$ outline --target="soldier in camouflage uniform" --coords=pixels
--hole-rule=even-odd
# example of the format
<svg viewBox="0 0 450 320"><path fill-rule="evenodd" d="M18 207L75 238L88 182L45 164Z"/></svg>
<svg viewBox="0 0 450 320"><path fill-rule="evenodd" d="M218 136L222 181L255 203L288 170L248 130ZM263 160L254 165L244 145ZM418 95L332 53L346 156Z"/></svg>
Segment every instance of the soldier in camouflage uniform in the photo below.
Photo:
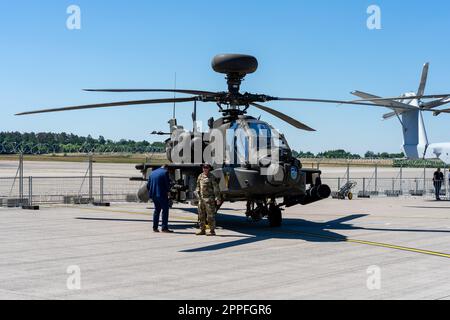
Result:
<svg viewBox="0 0 450 320"><path fill-rule="evenodd" d="M196 190L199 200L198 212L199 218L200 232L197 233L197 235L206 235L206 223L207 221L210 228L210 232L209 236L216 236L215 229L215 216L217 208L221 205L219 190L219 187L214 177L211 172L212 166L210 165L203 165L203 173L198 177Z"/></svg>

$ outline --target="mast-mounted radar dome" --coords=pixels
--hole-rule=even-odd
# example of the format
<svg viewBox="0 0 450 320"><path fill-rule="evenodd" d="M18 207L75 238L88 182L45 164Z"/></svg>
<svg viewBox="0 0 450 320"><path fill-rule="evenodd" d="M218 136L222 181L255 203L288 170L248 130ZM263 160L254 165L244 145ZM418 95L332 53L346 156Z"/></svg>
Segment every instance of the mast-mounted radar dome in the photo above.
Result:
<svg viewBox="0 0 450 320"><path fill-rule="evenodd" d="M212 62L212 66L213 70L219 73L228 74L239 74L244 76L248 74L254 73L258 67L258 62L256 58L252 56L248 55L238 54L222 54L214 57Z"/></svg>

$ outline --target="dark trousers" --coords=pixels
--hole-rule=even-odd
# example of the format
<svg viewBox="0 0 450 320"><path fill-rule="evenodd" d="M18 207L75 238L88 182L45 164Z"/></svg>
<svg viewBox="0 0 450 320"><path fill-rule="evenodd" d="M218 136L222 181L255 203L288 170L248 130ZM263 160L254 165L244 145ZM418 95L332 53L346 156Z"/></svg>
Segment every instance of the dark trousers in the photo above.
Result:
<svg viewBox="0 0 450 320"><path fill-rule="evenodd" d="M162 212L162 229L164 230L168 229L169 211L169 202L167 198L153 198L155 209L153 217L153 228L156 229L158 228L160 218L161 210Z"/></svg>
<svg viewBox="0 0 450 320"><path fill-rule="evenodd" d="M440 193L442 186L442 182L440 181L436 181L434 182L435 192L436 198L437 200L440 199Z"/></svg>

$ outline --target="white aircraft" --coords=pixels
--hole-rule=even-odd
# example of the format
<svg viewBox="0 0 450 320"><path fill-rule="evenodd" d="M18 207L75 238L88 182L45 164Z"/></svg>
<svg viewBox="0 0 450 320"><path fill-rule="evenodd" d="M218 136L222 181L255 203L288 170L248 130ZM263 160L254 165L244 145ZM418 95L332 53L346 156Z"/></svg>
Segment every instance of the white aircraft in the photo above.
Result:
<svg viewBox="0 0 450 320"><path fill-rule="evenodd" d="M408 159L441 159L445 164L450 164L450 142L438 143L429 143L423 117L423 112L433 112L435 116L445 113L450 113L450 109L436 110L437 108L450 103L450 94L444 95L424 95L428 76L429 67L429 63L426 63L423 68L419 89L417 93L411 92L407 93L395 98L384 98L360 91L354 91L352 94L362 99L357 101L368 101L392 109L392 112L384 115L383 119L389 119L397 116L403 129L403 150ZM435 100L424 102L427 99L435 99Z"/></svg>

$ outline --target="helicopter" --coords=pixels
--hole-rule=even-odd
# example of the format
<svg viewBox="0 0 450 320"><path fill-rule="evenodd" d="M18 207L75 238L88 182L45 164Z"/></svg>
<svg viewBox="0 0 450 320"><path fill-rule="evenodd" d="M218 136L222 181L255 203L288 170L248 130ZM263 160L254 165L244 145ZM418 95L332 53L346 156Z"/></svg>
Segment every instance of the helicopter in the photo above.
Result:
<svg viewBox="0 0 450 320"><path fill-rule="evenodd" d="M190 96L159 99L128 101L38 110L16 114L22 115L99 108L160 104L194 102L193 130L186 130L178 124L175 117L169 120L170 132L153 132L153 134L171 136L166 140L167 166L172 186L171 197L173 202L190 203L194 205L198 202L195 191L197 178L202 171L202 166L206 163L212 166L212 173L217 180L223 202L246 202L246 215L250 220L257 221L267 218L271 227L278 227L282 225L282 208L300 205L306 205L326 199L331 195L330 187L322 183L320 170L303 168L301 161L295 157L284 135L275 129L268 123L247 114L248 108L253 107L268 113L301 130L316 131L302 122L263 104L271 101L323 103L378 106L386 106L386 101L380 104L375 101L351 101L297 98L282 98L263 94L241 93L241 84L246 76L257 71L259 62L254 56L242 54L219 54L212 59L212 68L215 72L226 75L228 90L220 92L197 90L171 89L83 89L90 92L126 93L141 92L160 92L185 94ZM208 130L202 131L197 124L197 106L199 102L216 104L222 116L218 119L210 118L208 122ZM135 166L142 176L131 180L147 181L152 171L160 167L150 163L145 163ZM143 202L149 202L146 184L138 192L138 199Z"/></svg>

